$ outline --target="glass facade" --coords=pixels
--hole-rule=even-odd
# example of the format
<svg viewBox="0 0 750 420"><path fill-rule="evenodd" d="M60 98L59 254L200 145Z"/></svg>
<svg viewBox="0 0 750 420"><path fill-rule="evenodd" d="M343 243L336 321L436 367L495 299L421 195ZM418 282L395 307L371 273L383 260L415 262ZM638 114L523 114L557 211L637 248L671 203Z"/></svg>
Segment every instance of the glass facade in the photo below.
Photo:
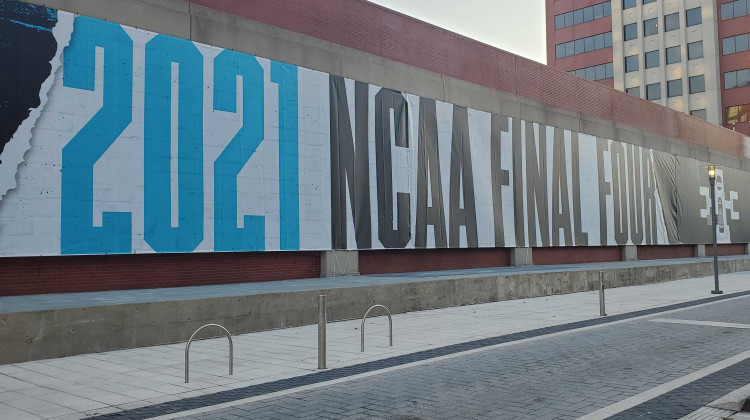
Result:
<svg viewBox="0 0 750 420"><path fill-rule="evenodd" d="M724 89L732 89L737 88L746 87L750 86L750 69L743 69L724 73Z"/></svg>
<svg viewBox="0 0 750 420"><path fill-rule="evenodd" d="M667 97L673 97L682 96L683 92L682 83L682 79L677 79L675 80L671 80L667 82Z"/></svg>
<svg viewBox="0 0 750 420"><path fill-rule="evenodd" d="M580 39L556 45L556 58L562 58L610 47L612 46L612 32L606 33Z"/></svg>
<svg viewBox="0 0 750 420"><path fill-rule="evenodd" d="M700 7L695 8L686 10L686 26L692 26L697 25L702 23L702 12Z"/></svg>
<svg viewBox="0 0 750 420"><path fill-rule="evenodd" d="M637 24L634 23L630 24L624 25L624 40L626 41L636 39L638 38L638 33Z"/></svg>
<svg viewBox="0 0 750 420"><path fill-rule="evenodd" d="M747 15L750 11L750 0L736 0L731 2L725 3L721 5L721 20L725 20L743 16Z"/></svg>
<svg viewBox="0 0 750 420"><path fill-rule="evenodd" d="M653 84L648 84L646 87L646 99L649 100L657 100L661 99L661 90L660 83L655 83Z"/></svg>
<svg viewBox="0 0 750 420"><path fill-rule="evenodd" d="M606 79L614 77L613 70L613 63L606 63L600 65L588 67L569 72L571 74L591 80L595 81L600 80Z"/></svg>
<svg viewBox="0 0 750 420"><path fill-rule="evenodd" d="M680 26L679 21L679 14L677 13L671 13L673 14L665 15L664 18L665 23L664 24L665 32L674 30L679 29Z"/></svg>
<svg viewBox="0 0 750 420"><path fill-rule="evenodd" d="M690 110L690 115L700 119L707 120L707 114L706 109L699 109L695 110Z"/></svg>
<svg viewBox="0 0 750 420"><path fill-rule="evenodd" d="M750 104L746 104L742 105L730 106L726 108L726 124L731 124L744 123L750 121Z"/></svg>
<svg viewBox="0 0 750 420"><path fill-rule="evenodd" d="M689 78L689 89L691 94L696 93L705 92L705 79L703 74L699 76L694 76Z"/></svg>
<svg viewBox="0 0 750 420"><path fill-rule="evenodd" d="M639 70L639 59L638 55L633 55L625 57L625 71L626 73L635 71Z"/></svg>
<svg viewBox="0 0 750 420"><path fill-rule="evenodd" d="M611 3L608 1L606 2L564 13L555 16L555 29L560 29L571 26L611 16Z"/></svg>
<svg viewBox="0 0 750 420"><path fill-rule="evenodd" d="M742 34L733 36L722 39L722 51L723 55L725 55L742 52L746 51L750 49L750 34Z"/></svg>
<svg viewBox="0 0 750 420"><path fill-rule="evenodd" d="M703 46L702 41L695 41L697 42L688 43L687 47L688 51L688 60L703 58Z"/></svg>
<svg viewBox="0 0 750 420"><path fill-rule="evenodd" d="M681 47L679 46L674 46L676 47L672 47L666 48L666 64L672 64L681 62Z"/></svg>

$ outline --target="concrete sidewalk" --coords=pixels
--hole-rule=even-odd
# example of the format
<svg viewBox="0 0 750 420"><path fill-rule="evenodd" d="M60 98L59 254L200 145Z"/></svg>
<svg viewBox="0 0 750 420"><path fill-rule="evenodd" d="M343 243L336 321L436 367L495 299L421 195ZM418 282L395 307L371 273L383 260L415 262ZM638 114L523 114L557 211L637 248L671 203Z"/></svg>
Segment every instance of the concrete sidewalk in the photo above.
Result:
<svg viewBox="0 0 750 420"><path fill-rule="evenodd" d="M83 355L0 366L0 419L80 418L96 414L109 413L304 375L314 372L317 366L317 325L253 333L235 336L235 375L227 376L227 341L223 338L195 342L191 348L191 383L184 384L184 343ZM386 316L368 320L366 352L359 352L360 320L336 322L328 324L328 368L338 368L479 339L597 318L599 309L597 291L499 302L394 315L394 347L388 347ZM607 313L613 315L707 298L714 279L707 277L607 290ZM750 272L722 275L721 287L727 293L750 290Z"/></svg>

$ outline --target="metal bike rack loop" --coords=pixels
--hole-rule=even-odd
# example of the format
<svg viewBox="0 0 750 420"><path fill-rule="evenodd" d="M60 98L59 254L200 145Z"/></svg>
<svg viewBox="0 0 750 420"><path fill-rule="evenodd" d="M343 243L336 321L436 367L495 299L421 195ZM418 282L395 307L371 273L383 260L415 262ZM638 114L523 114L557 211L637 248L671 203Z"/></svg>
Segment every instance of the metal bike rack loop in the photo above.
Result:
<svg viewBox="0 0 750 420"><path fill-rule="evenodd" d="M216 327L220 328L228 339L229 343L229 375L233 375L233 341L231 335L226 328L218 324L206 324L197 329L191 336L187 342L185 350L185 383L189 383L189 351L191 343L194 339L197 334L202 330L209 327Z"/></svg>
<svg viewBox="0 0 750 420"><path fill-rule="evenodd" d="M389 322L389 328L390 346L393 346L393 339L392 318L391 313L388 308L383 305L377 304L369 308L365 314L362 320L361 331L361 352L365 351L364 341L365 337L365 322L369 314L372 310L376 308L381 307L386 310Z"/></svg>

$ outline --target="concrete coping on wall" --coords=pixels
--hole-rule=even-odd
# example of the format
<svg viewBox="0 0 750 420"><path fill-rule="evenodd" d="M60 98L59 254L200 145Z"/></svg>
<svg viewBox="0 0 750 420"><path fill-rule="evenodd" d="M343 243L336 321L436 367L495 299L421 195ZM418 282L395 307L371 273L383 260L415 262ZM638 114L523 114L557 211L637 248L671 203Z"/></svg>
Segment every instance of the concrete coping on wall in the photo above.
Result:
<svg viewBox="0 0 750 420"><path fill-rule="evenodd" d="M0 364L185 341L196 328L206 323L221 323L233 334L313 324L317 321L317 297L322 293L328 296L329 321L359 318L366 309L376 303L386 304L393 313L397 313L594 290L599 287L599 272L603 271L606 288L628 286L713 275L713 258L687 258L670 260L630 261L544 266L525 266L378 275L370 275L211 286L9 297L0 297ZM750 270L750 255L719 257L719 271L725 273ZM707 291L714 285L706 284Z"/></svg>
<svg viewBox="0 0 750 420"><path fill-rule="evenodd" d="M521 274L542 274L655 267L690 264L700 262L711 262L713 257L586 263L575 264L514 266L451 270L347 276L338 276L334 278L317 278L217 285L177 287L171 288L122 290L93 292L0 297L0 314L18 312L94 307L99 306L215 298L306 291L314 291L345 288L443 280L482 278L489 276L507 276ZM749 255L719 256L719 261L729 261L750 259Z"/></svg>

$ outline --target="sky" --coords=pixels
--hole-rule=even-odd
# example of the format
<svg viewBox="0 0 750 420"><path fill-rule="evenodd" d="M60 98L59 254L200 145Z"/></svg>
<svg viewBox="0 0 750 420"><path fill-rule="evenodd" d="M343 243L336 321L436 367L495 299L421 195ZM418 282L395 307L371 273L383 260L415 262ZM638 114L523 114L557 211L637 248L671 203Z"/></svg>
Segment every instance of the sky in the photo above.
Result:
<svg viewBox="0 0 750 420"><path fill-rule="evenodd" d="M546 64L545 37L545 15L544 0L368 0L370 1L471 38L527 58Z"/></svg>

